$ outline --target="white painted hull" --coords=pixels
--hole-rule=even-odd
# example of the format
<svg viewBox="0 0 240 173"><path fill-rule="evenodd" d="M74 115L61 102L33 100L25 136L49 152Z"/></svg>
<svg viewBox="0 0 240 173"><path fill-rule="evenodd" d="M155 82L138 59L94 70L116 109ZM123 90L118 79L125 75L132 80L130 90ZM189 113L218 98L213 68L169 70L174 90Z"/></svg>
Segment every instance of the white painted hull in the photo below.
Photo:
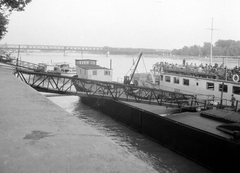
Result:
<svg viewBox="0 0 240 173"><path fill-rule="evenodd" d="M162 78L160 80L160 88L177 92L192 94L197 95L201 95L206 97L209 96L214 96L215 100L219 100L222 98L223 100L226 104L230 104L231 96L233 93L237 100L240 100L240 93L237 93L236 89L240 88L240 84L232 81L227 81L214 79L200 78L197 77L180 75L167 73L162 73ZM170 78L170 82L165 81L165 76L169 76ZM189 80L189 85L184 85L183 82L185 80ZM179 79L179 83L174 83L174 78L178 78ZM226 90L222 93L221 87L224 85L225 88L226 86Z"/></svg>

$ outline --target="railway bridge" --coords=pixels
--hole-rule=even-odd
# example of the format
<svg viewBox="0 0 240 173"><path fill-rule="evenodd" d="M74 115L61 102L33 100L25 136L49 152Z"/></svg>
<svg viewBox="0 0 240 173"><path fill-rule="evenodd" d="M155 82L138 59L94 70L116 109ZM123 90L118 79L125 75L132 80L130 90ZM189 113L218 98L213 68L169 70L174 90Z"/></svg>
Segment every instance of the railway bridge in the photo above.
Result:
<svg viewBox="0 0 240 173"><path fill-rule="evenodd" d="M14 51L12 52L22 51L26 52L31 51L54 51L63 52L65 56L67 52L102 52L103 50L103 48L102 47L98 47L80 46L69 46L51 45L28 45L6 44L0 44L0 48L5 50Z"/></svg>
<svg viewBox="0 0 240 173"><path fill-rule="evenodd" d="M82 52L80 53L86 52L107 54L135 54L141 52L145 53L146 54L167 55L171 53L171 51L170 50L162 49L156 49L136 48L117 48L105 46L103 47L83 46L72 46L52 45L33 45L19 44L21 45L15 44L0 44L0 49L8 51L17 52L26 52L35 51L52 52L50 51L59 52L63 52L65 57L66 56L68 52Z"/></svg>

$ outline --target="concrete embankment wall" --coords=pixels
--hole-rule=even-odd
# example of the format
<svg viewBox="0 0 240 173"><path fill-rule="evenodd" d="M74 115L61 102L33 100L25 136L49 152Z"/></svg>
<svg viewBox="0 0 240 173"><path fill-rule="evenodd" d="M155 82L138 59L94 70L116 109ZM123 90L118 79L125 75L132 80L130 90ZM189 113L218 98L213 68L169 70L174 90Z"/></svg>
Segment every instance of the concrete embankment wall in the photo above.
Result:
<svg viewBox="0 0 240 173"><path fill-rule="evenodd" d="M0 173L48 173L52 172L63 173L90 172L106 173L107 172L120 172L124 173L129 172L143 173L150 172L156 172L153 168L126 151L117 145L110 139L80 120L68 113L48 99L18 79L10 71L0 67Z"/></svg>
<svg viewBox="0 0 240 173"><path fill-rule="evenodd" d="M222 138L201 130L185 125L173 120L158 115L153 113L124 103L120 101L116 101L108 99L103 99L91 97L81 97L82 102L106 114L121 123L148 137L173 150L205 166L214 171L219 172L238 172L238 166L240 158L240 144L227 139Z"/></svg>

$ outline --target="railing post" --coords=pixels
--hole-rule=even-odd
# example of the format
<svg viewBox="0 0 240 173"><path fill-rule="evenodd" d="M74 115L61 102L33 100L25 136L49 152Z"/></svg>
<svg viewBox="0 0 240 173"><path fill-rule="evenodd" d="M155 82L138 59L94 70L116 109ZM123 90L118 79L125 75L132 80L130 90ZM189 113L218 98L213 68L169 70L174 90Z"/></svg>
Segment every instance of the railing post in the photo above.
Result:
<svg viewBox="0 0 240 173"><path fill-rule="evenodd" d="M223 100L221 98L220 103L220 109L224 108L223 107L223 103L222 105Z"/></svg>
<svg viewBox="0 0 240 173"><path fill-rule="evenodd" d="M238 110L238 100L236 101L235 112L239 111Z"/></svg>
<svg viewBox="0 0 240 173"><path fill-rule="evenodd" d="M207 107L207 100L204 100L204 109L208 108Z"/></svg>
<svg viewBox="0 0 240 173"><path fill-rule="evenodd" d="M163 92L162 90L161 95L160 105L162 105L163 96Z"/></svg>

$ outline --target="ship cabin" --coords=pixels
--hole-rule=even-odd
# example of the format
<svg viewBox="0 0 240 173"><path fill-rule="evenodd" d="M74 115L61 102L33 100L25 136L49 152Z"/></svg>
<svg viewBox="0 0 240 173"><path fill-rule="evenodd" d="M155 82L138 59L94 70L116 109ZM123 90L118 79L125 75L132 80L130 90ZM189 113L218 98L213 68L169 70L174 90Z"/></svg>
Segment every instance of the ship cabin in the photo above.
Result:
<svg viewBox="0 0 240 173"><path fill-rule="evenodd" d="M224 100L229 103L230 100L232 95L233 94L237 100L240 100L240 83L231 81L222 80L211 78L212 77L207 78L192 76L182 74L178 74L168 73L164 72L166 73L161 73L159 77L160 89L165 89L170 90L175 92L179 92L189 94L211 96L211 95L215 97L215 99L223 97Z"/></svg>
<svg viewBox="0 0 240 173"><path fill-rule="evenodd" d="M107 68L97 65L97 60L87 59L75 59L76 71L79 78L89 79L103 81L112 81L112 69Z"/></svg>
<svg viewBox="0 0 240 173"><path fill-rule="evenodd" d="M198 66L192 66L173 64L165 62L166 63L162 62L154 64L153 69L154 74L160 89L164 89L176 92L205 96L212 96L216 99L222 99L229 103L233 95L238 100L240 100L240 69L236 68L232 69L225 68L224 65L219 66L216 64L213 66L209 65L203 66L202 65Z"/></svg>

